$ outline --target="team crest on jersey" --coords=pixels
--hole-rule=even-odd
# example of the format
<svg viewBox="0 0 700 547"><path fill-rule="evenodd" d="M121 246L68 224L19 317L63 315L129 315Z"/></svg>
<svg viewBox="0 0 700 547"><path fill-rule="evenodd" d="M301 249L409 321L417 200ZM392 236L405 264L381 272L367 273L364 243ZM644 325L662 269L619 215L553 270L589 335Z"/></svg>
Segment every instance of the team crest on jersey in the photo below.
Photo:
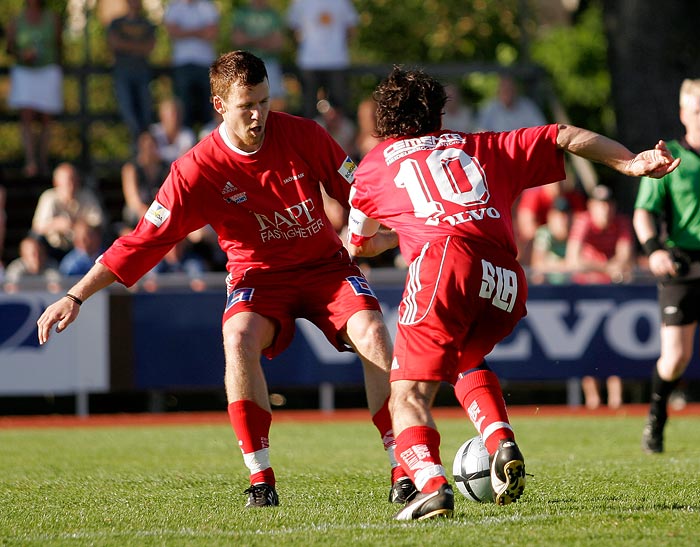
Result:
<svg viewBox="0 0 700 547"><path fill-rule="evenodd" d="M355 171L357 167L353 160L348 156L347 156L338 170L338 172L348 183L352 183L354 181L354 177Z"/></svg>
<svg viewBox="0 0 700 547"><path fill-rule="evenodd" d="M351 276L346 278L346 279L353 289L356 295L361 296L371 296L376 298L375 294L365 278L361 276Z"/></svg>
<svg viewBox="0 0 700 547"><path fill-rule="evenodd" d="M228 295L227 300L225 311L229 310L231 307L240 302L247 302L252 301L254 290L254 288L240 288L234 290Z"/></svg>
<svg viewBox="0 0 700 547"><path fill-rule="evenodd" d="M145 215L145 219L147 220L157 227L160 227L167 219L171 213L168 209L156 201L154 200Z"/></svg>

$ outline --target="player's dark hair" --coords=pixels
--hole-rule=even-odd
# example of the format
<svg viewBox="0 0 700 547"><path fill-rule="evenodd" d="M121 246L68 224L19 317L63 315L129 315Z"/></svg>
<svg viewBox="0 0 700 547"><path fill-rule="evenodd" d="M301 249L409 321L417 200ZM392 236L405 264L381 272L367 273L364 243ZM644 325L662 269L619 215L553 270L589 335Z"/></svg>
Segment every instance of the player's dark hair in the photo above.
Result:
<svg viewBox="0 0 700 547"><path fill-rule="evenodd" d="M258 57L247 51L238 50L223 54L212 64L209 71L211 92L212 96L226 97L230 89L231 85L235 84L250 88L263 82L268 75L263 61Z"/></svg>
<svg viewBox="0 0 700 547"><path fill-rule="evenodd" d="M380 83L374 92L373 96L377 103L377 118L376 133L379 138L386 138L404 136L417 136L436 131L441 128L443 110L447 99L443 86L439 81L419 70L404 70L396 65L387 78Z"/></svg>

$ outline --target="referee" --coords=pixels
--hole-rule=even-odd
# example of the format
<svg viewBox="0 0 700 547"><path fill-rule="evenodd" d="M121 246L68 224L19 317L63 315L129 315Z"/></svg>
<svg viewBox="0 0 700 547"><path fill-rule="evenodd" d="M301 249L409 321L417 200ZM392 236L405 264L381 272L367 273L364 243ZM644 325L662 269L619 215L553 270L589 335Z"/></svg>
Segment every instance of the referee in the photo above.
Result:
<svg viewBox="0 0 700 547"><path fill-rule="evenodd" d="M648 258L649 268L657 280L661 321L660 335L661 351L652 375L651 400L648 419L643 432L642 449L649 453L663 453L663 433L666 422L669 397L687 368L693 353L693 346L700 308L700 79L685 79L680 90L680 120L686 130L685 137L667 142L668 149L674 157L681 158L681 167L658 180L642 177L638 193L633 220L635 232Z"/></svg>

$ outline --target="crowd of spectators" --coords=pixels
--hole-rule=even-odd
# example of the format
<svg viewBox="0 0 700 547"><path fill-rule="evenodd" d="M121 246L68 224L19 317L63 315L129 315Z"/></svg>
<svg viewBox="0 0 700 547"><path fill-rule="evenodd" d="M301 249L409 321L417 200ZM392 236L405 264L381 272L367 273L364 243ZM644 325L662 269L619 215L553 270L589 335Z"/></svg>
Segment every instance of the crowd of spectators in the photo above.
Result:
<svg viewBox="0 0 700 547"><path fill-rule="evenodd" d="M146 211L173 162L221 123L210 105L207 72L223 28L227 28L230 47L251 50L265 60L268 69L273 109L284 110L290 105L280 58L289 37L297 52L296 62L301 85L300 114L317 119L353 158L360 160L374 145L375 103L370 95L354 103L348 93L349 50L360 19L350 0L292 0L286 13L280 13L265 0L249 0L232 11L228 21L222 21L217 5L210 0L170 0L166 5L161 24L171 45L172 94L155 104L151 88L153 74L150 57L154 49L158 24L147 17L141 0L127 0L125 12L118 14L106 27L106 44L113 56L113 82L119 110L132 140L132 157L121 166L121 186L124 206L120 218L107 218L99 196L81 183L81 174L71 164L61 163L52 174L52 186L41 195L28 236L43 241L48 257L60 261L75 245L76 234L89 228L101 242L90 250L82 249L81 257L91 256L113 237L133 228ZM521 258L535 283L613 283L629 281L634 273L634 245L627 217L616 212L611 190L600 185L588 195L572 175L564 181L524 192L512 215ZM25 174L30 177L48 170L48 142L51 117L63 109L62 93L46 93L61 85L62 44L60 18L39 0L27 0L21 13L8 25L7 46L14 59L9 105L20 111L25 155ZM445 82L448 97L442 126L459 131L500 131L546 123L547 119L535 101L522 92L513 74L500 74L495 95L481 105L470 104L457 82ZM206 267L221 268L220 260L212 260L211 234L193 234L190 246L201 253ZM370 260L366 266L404 266L399 255ZM341 235L346 218L338 204L327 205ZM0 189L0 250L4 233L3 193Z"/></svg>

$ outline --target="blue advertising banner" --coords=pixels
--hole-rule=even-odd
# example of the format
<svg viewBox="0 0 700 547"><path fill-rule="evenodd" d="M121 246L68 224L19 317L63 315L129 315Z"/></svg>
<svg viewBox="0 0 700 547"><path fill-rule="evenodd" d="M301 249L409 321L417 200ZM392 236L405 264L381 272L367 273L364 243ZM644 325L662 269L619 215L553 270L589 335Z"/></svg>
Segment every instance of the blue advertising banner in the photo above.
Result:
<svg viewBox="0 0 700 547"><path fill-rule="evenodd" d="M648 378L659 351L659 317L655 286L650 285L572 286L533 286L530 290L527 316L510 336L493 351L487 360L504 380L561 380L587 374L602 376L618 374L625 378ZM177 387L209 387L223 385L224 364L221 334L221 315L225 302L223 290L199 293L138 293L133 295L133 331L135 362L135 387L141 389L163 389ZM270 387L317 386L324 381L339 385L360 385L363 379L360 363L353 353L338 353L315 326L304 320L298 320L296 335L290 347L272 361L262 359ZM401 287L376 287L390 331L394 332ZM700 366L696 355L688 370L687 378L700 378Z"/></svg>

